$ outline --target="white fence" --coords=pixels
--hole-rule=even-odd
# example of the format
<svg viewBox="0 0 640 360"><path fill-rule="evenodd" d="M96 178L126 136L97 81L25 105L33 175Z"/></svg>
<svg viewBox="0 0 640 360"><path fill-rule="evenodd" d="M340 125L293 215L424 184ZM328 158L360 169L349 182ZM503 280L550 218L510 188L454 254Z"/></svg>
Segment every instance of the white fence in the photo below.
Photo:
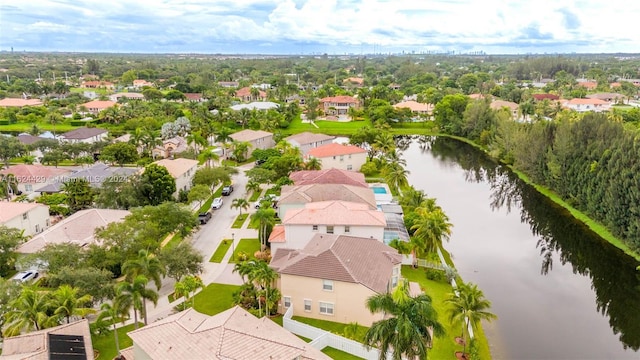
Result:
<svg viewBox="0 0 640 360"><path fill-rule="evenodd" d="M377 360L379 357L379 350L373 348L368 351L363 344L357 342L329 332L297 321L292 319L293 313L293 306L289 306L283 317L283 327L289 331L297 335L308 338L313 340L309 344L315 348L321 350L326 347L331 347L368 360ZM386 358L392 358L392 354L388 353Z"/></svg>
<svg viewBox="0 0 640 360"><path fill-rule="evenodd" d="M419 267L430 268L440 270L444 270L445 266L441 263L429 261L424 259L416 259L417 261L417 266ZM404 255L402 260L402 264L405 265L413 265L413 257L410 255Z"/></svg>

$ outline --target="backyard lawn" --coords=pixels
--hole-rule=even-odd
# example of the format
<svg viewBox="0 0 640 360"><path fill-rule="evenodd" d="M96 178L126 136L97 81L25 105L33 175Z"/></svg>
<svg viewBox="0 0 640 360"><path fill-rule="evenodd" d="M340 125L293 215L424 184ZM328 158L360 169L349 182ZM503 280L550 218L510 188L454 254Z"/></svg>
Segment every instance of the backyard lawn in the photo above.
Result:
<svg viewBox="0 0 640 360"><path fill-rule="evenodd" d="M254 253L260 250L260 243L259 239L255 238L246 238L244 239L240 239L240 241L236 243L235 251L231 258L229 259L229 263L234 263L237 261L239 252L243 252L248 255L248 259L254 259Z"/></svg>
<svg viewBox="0 0 640 360"><path fill-rule="evenodd" d="M321 351L328 356L333 359L340 360L358 360L363 358L358 357L337 349L330 347L326 347Z"/></svg>
<svg viewBox="0 0 640 360"><path fill-rule="evenodd" d="M233 297L233 292L237 291L241 286L212 283L209 285L194 297L194 309L199 312L209 315L214 315L226 310L234 306Z"/></svg>
<svg viewBox="0 0 640 360"><path fill-rule="evenodd" d="M115 343L115 339L113 335L113 331L109 331L100 335L92 335L93 348L99 353L97 359L100 360L112 360L117 354ZM127 348L133 345L133 340L126 334L134 329L134 323L123 327L117 328L120 350ZM140 328L144 324L139 324Z"/></svg>
<svg viewBox="0 0 640 360"><path fill-rule="evenodd" d="M215 263L220 263L228 251L232 244L232 239L225 239L220 242L220 243L218 247L213 255L209 261Z"/></svg>
<svg viewBox="0 0 640 360"><path fill-rule="evenodd" d="M327 331L344 337L345 328L350 324L346 324L328 321L303 317L293 316L292 319ZM358 325L358 330L356 336L357 339L363 339L368 328L364 326Z"/></svg>

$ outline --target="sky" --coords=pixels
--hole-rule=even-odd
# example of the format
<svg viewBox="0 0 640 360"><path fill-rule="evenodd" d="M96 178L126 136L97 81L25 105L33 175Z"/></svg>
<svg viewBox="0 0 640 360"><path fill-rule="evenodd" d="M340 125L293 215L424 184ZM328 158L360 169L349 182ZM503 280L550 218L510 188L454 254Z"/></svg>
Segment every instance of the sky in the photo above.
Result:
<svg viewBox="0 0 640 360"><path fill-rule="evenodd" d="M0 50L29 51L148 53L261 54L347 54L448 52L465 53L482 51L489 54L562 53L640 53L640 31L636 30L640 14L640 1L616 0L600 1L590 0L358 0L4 0L0 4Z"/></svg>

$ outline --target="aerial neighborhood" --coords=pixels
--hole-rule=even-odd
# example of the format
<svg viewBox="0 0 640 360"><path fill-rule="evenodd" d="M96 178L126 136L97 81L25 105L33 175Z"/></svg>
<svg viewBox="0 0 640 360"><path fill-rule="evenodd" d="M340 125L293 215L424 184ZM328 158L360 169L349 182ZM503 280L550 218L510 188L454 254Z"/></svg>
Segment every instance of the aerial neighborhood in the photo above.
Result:
<svg viewBox="0 0 640 360"><path fill-rule="evenodd" d="M564 199L605 224L631 252L640 250L636 187L626 209L612 198L625 197L606 181L629 190L638 182L638 163L624 152L638 155L632 134L640 123L640 68L618 59L599 59L600 63L624 65L629 72L605 71L580 58L543 57L351 56L258 57L49 54L10 52L0 58L0 131L0 291L1 359L383 359L490 359L492 346L482 326L497 318L482 290L458 273L447 242L457 231L455 222L419 180L430 177L424 157L435 147L463 165L468 160L458 147L447 148L435 139L454 138L482 149L482 156L504 164L558 193ZM469 179L482 179L485 169L465 167ZM604 176L608 172L625 174L628 182ZM585 143L582 154L568 149Z"/></svg>

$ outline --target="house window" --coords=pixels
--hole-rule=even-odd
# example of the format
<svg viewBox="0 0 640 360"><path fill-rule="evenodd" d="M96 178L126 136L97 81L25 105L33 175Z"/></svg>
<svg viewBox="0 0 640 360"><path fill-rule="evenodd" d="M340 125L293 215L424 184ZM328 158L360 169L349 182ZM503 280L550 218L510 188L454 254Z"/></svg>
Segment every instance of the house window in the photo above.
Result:
<svg viewBox="0 0 640 360"><path fill-rule="evenodd" d="M284 297L283 298L284 308L289 308L291 305L291 297L286 296Z"/></svg>
<svg viewBox="0 0 640 360"><path fill-rule="evenodd" d="M399 276L399 269L396 267L394 267L392 272L391 285L391 289L395 288L398 284Z"/></svg>
<svg viewBox="0 0 640 360"><path fill-rule="evenodd" d="M351 154L349 154L348 157L350 160L352 158Z"/></svg>
<svg viewBox="0 0 640 360"><path fill-rule="evenodd" d="M334 227L332 226L327 226L326 229L326 233L329 234L333 234L334 232Z"/></svg>
<svg viewBox="0 0 640 360"><path fill-rule="evenodd" d="M344 228L344 232L346 233L350 233L350 226L345 226Z"/></svg>
<svg viewBox="0 0 640 360"><path fill-rule="evenodd" d="M353 168L351 164L347 165L347 170L353 170Z"/></svg>
<svg viewBox="0 0 640 360"><path fill-rule="evenodd" d="M46 225L47 227L50 226L50 219L46 219Z"/></svg>
<svg viewBox="0 0 640 360"><path fill-rule="evenodd" d="M344 161L344 155L341 155L340 157L340 161Z"/></svg>
<svg viewBox="0 0 640 360"><path fill-rule="evenodd" d="M35 227L35 232L38 233L40 232L40 228L39 224L36 224Z"/></svg>
<svg viewBox="0 0 640 360"><path fill-rule="evenodd" d="M333 303L319 302L320 313L322 314L329 315L333 315L334 313L334 305Z"/></svg>
<svg viewBox="0 0 640 360"><path fill-rule="evenodd" d="M312 302L313 301L305 299L304 302L304 311L307 312L311 312Z"/></svg>
<svg viewBox="0 0 640 360"><path fill-rule="evenodd" d="M323 290L328 291L333 291L333 281L331 280L323 280Z"/></svg>
<svg viewBox="0 0 640 360"><path fill-rule="evenodd" d="M23 213L23 220L27 220L28 216L28 213Z"/></svg>
<svg viewBox="0 0 640 360"><path fill-rule="evenodd" d="M25 191L28 192L32 192L33 190L33 186L30 184L25 184Z"/></svg>
<svg viewBox="0 0 640 360"><path fill-rule="evenodd" d="M318 229L318 225L312 225L312 229L313 231L317 231Z"/></svg>
<svg viewBox="0 0 640 360"><path fill-rule="evenodd" d="M333 156L333 160L336 160L336 156Z"/></svg>

